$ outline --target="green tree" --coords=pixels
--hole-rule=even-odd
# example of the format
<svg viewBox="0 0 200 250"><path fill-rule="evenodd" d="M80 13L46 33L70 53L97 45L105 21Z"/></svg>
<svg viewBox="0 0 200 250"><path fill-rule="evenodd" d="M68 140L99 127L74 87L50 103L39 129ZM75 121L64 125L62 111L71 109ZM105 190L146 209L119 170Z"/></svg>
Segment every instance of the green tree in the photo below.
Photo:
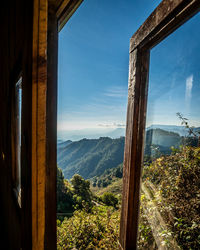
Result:
<svg viewBox="0 0 200 250"><path fill-rule="evenodd" d="M81 208L85 205L90 208L92 205L92 194L90 190L90 183L88 180L84 180L84 178L77 174L76 174L72 177L71 181L73 189L74 196L73 197L78 206L77 208Z"/></svg>
<svg viewBox="0 0 200 250"><path fill-rule="evenodd" d="M97 183L97 186L100 187L101 187L102 181L100 178Z"/></svg>
<svg viewBox="0 0 200 250"><path fill-rule="evenodd" d="M116 170L115 175L117 178L122 178L123 175L122 168L118 167Z"/></svg>
<svg viewBox="0 0 200 250"><path fill-rule="evenodd" d="M105 192L101 197L102 200L106 205L116 207L118 203L118 201L117 197L113 194L109 192Z"/></svg>
<svg viewBox="0 0 200 250"><path fill-rule="evenodd" d="M73 195L71 190L70 188L70 184L64 178L64 176L61 169L59 168L57 168L57 212L72 212L73 210L74 203L73 199Z"/></svg>

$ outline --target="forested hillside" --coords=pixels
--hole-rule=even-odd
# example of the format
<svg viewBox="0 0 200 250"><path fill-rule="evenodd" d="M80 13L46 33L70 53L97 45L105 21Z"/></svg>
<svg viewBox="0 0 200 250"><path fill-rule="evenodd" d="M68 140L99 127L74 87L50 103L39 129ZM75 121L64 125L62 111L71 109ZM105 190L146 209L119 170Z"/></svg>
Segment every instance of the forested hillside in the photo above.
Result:
<svg viewBox="0 0 200 250"><path fill-rule="evenodd" d="M183 126L171 125L159 125L153 124L155 125L152 125L148 127L147 126L147 131L153 129L159 129L164 130L170 132L178 133L180 136L184 136L184 137L188 136L188 130L185 126L181 125ZM193 128L194 132L198 132L200 131L200 127L195 127L197 128Z"/></svg>
<svg viewBox="0 0 200 250"><path fill-rule="evenodd" d="M144 163L141 190L140 219L139 228L138 249L164 249L168 250L175 249L200 249L200 238L199 233L200 227L199 223L200 217L200 195L199 190L200 184L199 180L200 172L200 148L185 146L178 150L173 150L171 155L159 157L151 162ZM111 177L111 183L106 187L99 187L103 193L99 194L90 191L90 183L76 174L71 180L71 184L63 178L61 171L59 170L60 181L58 185L57 192L63 192L57 195L58 199L58 210L63 211L72 211L71 217L59 220L57 226L57 244L58 249L118 249L120 213L120 193L116 194L108 193L108 188L112 187L114 183L119 183L123 181L120 177L122 172L121 166L106 172L96 180L109 180ZM74 208L79 209L73 212ZM122 192L120 188L118 192ZM93 184L95 183L93 178Z"/></svg>
<svg viewBox="0 0 200 250"><path fill-rule="evenodd" d="M66 140L68 141L59 141L57 144L57 153L61 152L63 149L71 143L73 142L70 140Z"/></svg>
<svg viewBox="0 0 200 250"><path fill-rule="evenodd" d="M146 132L146 144L149 145L153 144L154 145L160 145L164 147L168 147L168 148L172 146L179 146L181 142L181 138L178 133L171 132L167 131L158 128L156 129L151 129Z"/></svg>
<svg viewBox="0 0 200 250"><path fill-rule="evenodd" d="M116 139L112 139L108 137L101 137L98 139L85 139L75 142L70 143L70 144L63 148L58 152L58 165L63 171L65 178L70 179L75 173L79 174L85 178L89 178L100 175L108 168L113 168L123 162L124 144L124 137Z"/></svg>
<svg viewBox="0 0 200 250"><path fill-rule="evenodd" d="M200 217L200 188L200 160L199 131L197 135L193 129L188 126L189 134L187 137L182 137L175 133L158 129L148 130L146 134L146 145L141 182L140 214L138 238L137 244L139 249L164 249L168 250L175 249L200 249L199 223ZM57 211L62 213L58 215L57 228L57 245L58 249L118 249L121 202L123 168L121 163L111 167L107 167L101 168L102 172L93 176L90 180L85 180L79 175L75 174L70 181L65 180L61 170L58 168L57 177ZM110 150L107 159L117 156L117 152L123 154L124 138L113 140L109 138L101 138L98 140L89 140L85 139L78 142L72 142L62 149L61 152L66 150L76 157L81 156L83 161L86 154L94 154L98 151L100 155ZM161 152L161 149L167 149L168 151ZM94 175L94 170L98 172L96 168L92 168ZM105 161L109 166L109 160ZM62 212L66 213L63 218ZM86 173L87 178L90 174ZM115 161L110 161L114 164Z"/></svg>
<svg viewBox="0 0 200 250"><path fill-rule="evenodd" d="M69 179L76 173L82 176L87 179L96 176L103 174L105 170L110 169L116 167L123 162L124 148L124 144L125 138L121 137L117 139L112 139L108 137L101 137L98 139L82 139L82 140L73 142L69 140L58 144L58 157L57 161L58 165L63 171L65 178ZM171 154L171 146L178 147L182 142L182 138L179 134L172 132L167 131L160 129L151 129L146 132L145 155L152 155L157 157L157 152L160 152L162 154Z"/></svg>

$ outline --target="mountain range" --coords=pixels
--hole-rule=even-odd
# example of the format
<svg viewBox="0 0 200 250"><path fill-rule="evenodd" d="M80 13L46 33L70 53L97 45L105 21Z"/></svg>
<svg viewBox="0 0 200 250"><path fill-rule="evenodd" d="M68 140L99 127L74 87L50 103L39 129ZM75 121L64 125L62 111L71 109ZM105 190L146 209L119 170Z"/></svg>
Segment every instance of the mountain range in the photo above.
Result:
<svg viewBox="0 0 200 250"><path fill-rule="evenodd" d="M81 174L85 179L90 178L101 175L106 169L110 169L115 167L123 162L124 148L125 137L121 137L116 139L113 139L109 137L101 137L97 139L84 139L77 141L73 141L69 140L65 141L59 141L57 147L57 164L63 171L65 178L69 179L76 173ZM166 130L159 128L148 128L146 132L145 141L145 155L154 156L159 152L162 154L170 154L172 145L173 146L178 148L183 142L183 137L178 133L172 132L173 126L164 126ZM174 131L183 131L183 127L174 126ZM162 125L159 126L163 127Z"/></svg>
<svg viewBox="0 0 200 250"><path fill-rule="evenodd" d="M159 125L153 124L155 125L152 125L146 128L148 129L145 130L149 131L147 130L156 129L160 129L171 132L177 133L181 136L187 136L188 134L188 130L185 126L169 125ZM195 127L197 128L193 128L194 132L196 132L200 131L200 127Z"/></svg>
<svg viewBox="0 0 200 250"><path fill-rule="evenodd" d="M99 129L88 129L74 130L58 131L58 135L59 141L68 140L77 141L85 138L90 139L97 139L101 137L109 137L114 139L123 136L125 136L125 128L101 128Z"/></svg>
<svg viewBox="0 0 200 250"><path fill-rule="evenodd" d="M109 137L113 139L118 138L122 136L125 136L125 128L121 127L117 128L112 128L92 129L86 129L76 130L62 131L58 131L58 140L59 142L69 140L73 141L77 141L85 138L90 139L97 139L100 137ZM146 128L146 131L153 129L160 129L171 132L177 133L181 136L187 136L188 134L188 129L184 127L186 126L168 125L159 125L154 124ZM200 127L196 127L195 129L194 127L194 132L196 132L200 131Z"/></svg>
<svg viewBox="0 0 200 250"><path fill-rule="evenodd" d="M58 151L57 156L57 162L58 166L62 169L66 179L70 179L74 174L79 174L85 178L89 178L100 175L108 168L113 168L117 166L123 162L124 144L124 136L117 139L112 139L108 137L101 137L98 139L83 139L79 141L72 142L68 141L66 146L63 147L63 143L58 145L57 150Z"/></svg>

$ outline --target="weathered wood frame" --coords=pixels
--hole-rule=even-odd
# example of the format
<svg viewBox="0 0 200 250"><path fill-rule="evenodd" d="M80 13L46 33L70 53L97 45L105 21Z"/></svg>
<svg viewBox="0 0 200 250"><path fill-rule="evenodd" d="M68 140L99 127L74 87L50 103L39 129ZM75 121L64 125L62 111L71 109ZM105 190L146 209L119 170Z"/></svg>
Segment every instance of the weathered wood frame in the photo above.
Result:
<svg viewBox="0 0 200 250"><path fill-rule="evenodd" d="M56 249L56 167L57 117L57 65L58 43L58 32L64 25L81 3L83 0L34 0L33 37L32 92L32 191L32 249ZM145 125L148 82L148 74L150 49L199 11L200 5L200 0L164 0L139 29L131 39L130 46L129 91L128 98L126 137L124 157L123 195L121 216L120 235L120 244L122 249L136 249L137 239L139 200L141 170L143 155L143 142Z"/></svg>
<svg viewBox="0 0 200 250"><path fill-rule="evenodd" d="M122 205L120 227L120 245L121 249L137 249L137 237L139 213L139 201L141 172L143 160L144 135L145 131L146 113L148 86L149 64L150 49L156 45L200 10L200 0L163 0L161 3L132 37L130 41L129 81L126 134L124 157L123 191L122 200Z"/></svg>
<svg viewBox="0 0 200 250"><path fill-rule="evenodd" d="M57 122L57 65L58 43L58 32L79 6L83 0L34 0L33 31L33 45L32 81L32 164L31 168L32 174L32 196L31 200L32 206L32 249L38 250L39 249L56 249L56 172Z"/></svg>

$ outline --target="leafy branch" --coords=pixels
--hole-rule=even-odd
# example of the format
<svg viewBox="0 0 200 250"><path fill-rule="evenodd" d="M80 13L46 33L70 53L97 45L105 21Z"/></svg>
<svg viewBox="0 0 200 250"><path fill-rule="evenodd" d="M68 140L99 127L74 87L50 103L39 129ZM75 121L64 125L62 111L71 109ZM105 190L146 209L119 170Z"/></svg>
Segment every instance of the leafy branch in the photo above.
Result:
<svg viewBox="0 0 200 250"><path fill-rule="evenodd" d="M184 117L183 116L180 112L178 112L176 113L177 117L181 120L181 125L184 125L188 130L189 136L193 135L194 137L198 138L200 134L200 132L197 131L197 132L194 131L194 127L189 126L188 119Z"/></svg>

